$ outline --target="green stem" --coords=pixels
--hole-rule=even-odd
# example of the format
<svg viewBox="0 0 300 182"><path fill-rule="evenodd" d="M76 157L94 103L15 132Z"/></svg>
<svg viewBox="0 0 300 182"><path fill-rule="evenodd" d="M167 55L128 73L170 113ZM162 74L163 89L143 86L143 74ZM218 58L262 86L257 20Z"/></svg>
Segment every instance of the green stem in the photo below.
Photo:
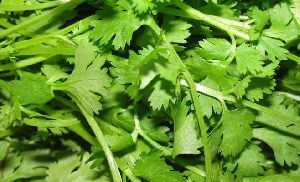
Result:
<svg viewBox="0 0 300 182"><path fill-rule="evenodd" d="M248 30L252 27L247 23L245 22L241 22L239 21L233 20L218 16L211 15L207 15L210 16L212 18L217 20L228 25L229 26L233 26L244 29Z"/></svg>
<svg viewBox="0 0 300 182"><path fill-rule="evenodd" d="M99 15L93 15L91 16L86 18L71 25L60 30L54 32L47 35L38 36L34 38L28 40L24 40L17 42L13 44L9 47L4 48L0 49L0 55L1 55L0 59L4 59L8 58L10 53L12 52L12 47L14 52L15 51L21 49L27 48L31 46L46 42L50 39L59 39L64 41L66 40L59 35L64 35L75 29L81 24L86 21L89 22L95 20L99 18ZM86 28L81 30L80 32L76 32L76 34L72 34L72 36L74 36L78 34L87 30L88 29L88 25ZM71 43L72 45L74 44L72 43Z"/></svg>
<svg viewBox="0 0 300 182"><path fill-rule="evenodd" d="M189 85L193 103L194 106L201 133L202 141L204 149L205 164L206 174L206 181L209 182L212 180L212 171L211 154L207 135L206 126L205 122L203 118L200 100L199 101L198 95L196 89L195 83L193 79L191 74L189 72L185 72L183 73Z"/></svg>
<svg viewBox="0 0 300 182"><path fill-rule="evenodd" d="M224 95L220 92L209 88L200 84L196 83L198 84L195 84L196 88L197 91L202 93L216 98L220 100L224 100L237 103L238 102L245 106L264 113L282 120L286 122L288 122L292 124L300 124L300 120L287 116L268 108L264 106L262 106L244 99L238 100L233 96L229 95ZM189 86L185 80L181 80L181 85L189 87L187 86Z"/></svg>
<svg viewBox="0 0 300 182"><path fill-rule="evenodd" d="M244 30L249 30L251 27L248 23L236 21L237 20L232 20L225 18L217 16L205 14L205 15L209 17L225 24L229 26L233 26L237 28L246 29ZM158 11L161 13L167 14L170 15L177 16L185 18L199 20L199 19L194 16L192 16L188 13L184 11L178 9L166 7L158 7Z"/></svg>
<svg viewBox="0 0 300 182"><path fill-rule="evenodd" d="M4 27L5 28L9 28L13 26L12 24L2 19L0 19L0 26Z"/></svg>
<svg viewBox="0 0 300 182"><path fill-rule="evenodd" d="M284 95L284 96L296 101L300 102L300 96L299 95L295 95L290 93L278 91L275 93L281 94L279 95Z"/></svg>
<svg viewBox="0 0 300 182"><path fill-rule="evenodd" d="M67 2L68 1L64 1L60 0L58 1L54 1L45 3L41 3L29 5L0 5L0 11L22 11L33 10L37 10L49 8L58 6L63 4Z"/></svg>
<svg viewBox="0 0 300 182"><path fill-rule="evenodd" d="M76 124L78 125L75 125L68 127L68 129L78 135L90 144L94 146L99 146L99 144L97 140L87 132L81 124Z"/></svg>
<svg viewBox="0 0 300 182"><path fill-rule="evenodd" d="M136 176L135 177L133 173L130 169L126 168L128 169L121 170L124 172L131 182L141 182L141 180L139 180Z"/></svg>
<svg viewBox="0 0 300 182"><path fill-rule="evenodd" d="M52 22L50 20L56 17L58 17L57 15L64 13L64 12L69 10L86 1L84 0L73 0L53 9L46 12L40 15L23 22L7 29L0 32L0 39L5 37L10 34L17 32L23 29L26 29L26 27L29 27L34 24L39 24L42 22L44 22L44 24Z"/></svg>
<svg viewBox="0 0 300 182"><path fill-rule="evenodd" d="M79 124L75 125L68 127L68 129L78 135L89 143L94 146L99 146L99 142L92 136L88 133L82 124ZM66 106L74 110L75 111L79 111L78 107L76 105L65 98L59 95L56 95L55 100L59 101L60 102Z"/></svg>
<svg viewBox="0 0 300 182"><path fill-rule="evenodd" d="M230 64L235 57L236 51L236 46L237 46L235 38L230 32L227 32L230 37L232 42L231 49L230 53L228 57L223 64L227 66L228 65Z"/></svg>
<svg viewBox="0 0 300 182"><path fill-rule="evenodd" d="M172 56L172 60L173 58L179 66L180 64L185 71L183 73L187 80L190 87L193 103L195 107L197 119L198 121L201 133L203 146L204 148L204 153L206 172L206 181L210 182L212 177L212 168L210 152L210 148L208 143L208 139L206 131L206 126L203 118L200 101L197 95L195 84L191 74L188 71L174 48L171 44L167 39L164 34L160 34L160 29L156 23L152 18L149 22L149 25L153 30L156 34L162 36L162 39L170 51Z"/></svg>
<svg viewBox="0 0 300 182"><path fill-rule="evenodd" d="M196 167L191 164L190 164L185 160L183 160L179 158L178 158L174 161L173 162L182 166L187 169L196 173L201 176L205 177L206 175L205 171L202 170Z"/></svg>
<svg viewBox="0 0 300 182"><path fill-rule="evenodd" d="M134 118L135 125L135 129L138 133L141 136L151 145L155 148L159 150L163 151L163 152L166 156L170 156L172 152L171 153L171 149L168 148L160 145L160 144L150 138L143 130L140 126L139 124L139 120L137 115L135 115Z"/></svg>
<svg viewBox="0 0 300 182"><path fill-rule="evenodd" d="M255 103L251 102L247 100L242 99L241 102L243 105L249 107L258 111L261 112L265 113L269 115L277 118L283 121L290 122L288 123L294 124L298 124L298 125L300 124L300 120L283 115L282 114L278 112L268 108Z"/></svg>
<svg viewBox="0 0 300 182"><path fill-rule="evenodd" d="M238 31L240 30L235 29L231 26L227 25L227 24L220 21L209 15L203 13L191 7L184 3L180 0L174 0L173 3L175 5L185 12L188 15L192 18L195 19L203 21L216 27L227 32L229 32L237 36L246 40L250 40L250 38L248 34L244 32Z"/></svg>
<svg viewBox="0 0 300 182"><path fill-rule="evenodd" d="M5 138L5 137L13 135L15 132L16 131L12 129L8 129L4 131L1 131L0 134L0 139Z"/></svg>
<svg viewBox="0 0 300 182"><path fill-rule="evenodd" d="M9 63L4 65L0 65L0 72L3 71L13 70L18 69L32 65L36 64L49 59L54 56L52 55L50 56L39 56L30 58L20 61L19 61L15 63Z"/></svg>
<svg viewBox="0 0 300 182"><path fill-rule="evenodd" d="M299 65L300 63L300 57L295 55L291 53L289 53L288 56L289 59L294 61L298 63Z"/></svg>
<svg viewBox="0 0 300 182"><path fill-rule="evenodd" d="M106 157L112 174L113 180L115 182L122 182L122 179L119 171L118 166L108 145L104 137L104 135L102 131L94 117L85 110L82 106L78 105L81 111L85 117L88 123L92 129L105 154Z"/></svg>

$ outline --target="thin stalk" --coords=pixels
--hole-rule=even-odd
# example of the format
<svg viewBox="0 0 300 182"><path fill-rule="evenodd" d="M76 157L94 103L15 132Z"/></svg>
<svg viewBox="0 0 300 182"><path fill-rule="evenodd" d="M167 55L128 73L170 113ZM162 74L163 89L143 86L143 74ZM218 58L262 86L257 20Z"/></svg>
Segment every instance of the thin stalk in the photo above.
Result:
<svg viewBox="0 0 300 182"><path fill-rule="evenodd" d="M0 134L0 139L5 138L5 137L13 135L15 132L15 130L11 129L6 129L5 131L1 131Z"/></svg>
<svg viewBox="0 0 300 182"><path fill-rule="evenodd" d="M286 97L287 97L296 101L300 102L300 96L299 95L295 95L290 93L285 92L277 91L278 94L283 95Z"/></svg>
<svg viewBox="0 0 300 182"><path fill-rule="evenodd" d="M83 107L79 105L79 107L82 113L85 117L89 125L92 129L95 135L103 150L108 162L112 175L113 181L116 182L122 182L122 178L119 171L118 166L108 145L104 137L104 135L102 131L94 117L86 111Z"/></svg>
<svg viewBox="0 0 300 182"><path fill-rule="evenodd" d="M231 49L230 53L228 57L223 64L225 65L229 65L231 63L235 56L236 52L236 48L237 46L235 38L230 32L227 32L230 37L232 42Z"/></svg>
<svg viewBox="0 0 300 182"><path fill-rule="evenodd" d="M136 176L135 177L133 173L130 169L126 168L128 169L122 170L125 175L126 173L126 175L129 179L131 182L141 182L141 180L139 180Z"/></svg>
<svg viewBox="0 0 300 182"><path fill-rule="evenodd" d="M282 114L278 112L268 108L252 102L243 99L242 101L241 99L241 103L245 106L249 107L258 111L265 113L269 115L277 118L283 121L284 121L294 124L298 124L298 125L300 124L300 120L283 115Z"/></svg>
<svg viewBox="0 0 300 182"><path fill-rule="evenodd" d="M65 1L59 0L60 1L55 1L43 3L39 3L30 5L0 5L0 11L22 11L33 10L37 10L49 8L55 7L63 4L69 1Z"/></svg>
<svg viewBox="0 0 300 182"><path fill-rule="evenodd" d="M282 114L278 112L261 105L254 103L244 99L238 100L233 96L228 95L224 95L220 92L209 88L200 84L196 83L195 86L197 91L202 93L216 98L220 100L224 100L237 103L238 102L245 106L264 113L290 123L293 124L300 124L300 120L298 119L292 118L288 116ZM189 87L187 86L189 86L185 80L181 80L180 83L181 85Z"/></svg>
<svg viewBox="0 0 300 182"><path fill-rule="evenodd" d="M81 125L83 124L79 124L75 125L68 127L68 129L78 135L85 140L90 144L94 146L99 146L99 142L85 130L84 126ZM65 98L59 95L56 95L55 100L56 100L68 107L74 110L75 111L79 111L79 108L74 104Z"/></svg>
<svg viewBox="0 0 300 182"><path fill-rule="evenodd" d="M233 20L218 16L211 15L207 15L210 16L212 18L217 20L230 26L235 26L235 27L247 30L248 30L252 27L247 23L245 22L241 22L239 21Z"/></svg>
<svg viewBox="0 0 300 182"><path fill-rule="evenodd" d="M10 34L17 32L23 29L26 29L26 27L29 27L34 24L38 24L41 22L49 23L52 18L57 17L57 15L64 13L66 11L71 9L84 2L86 1L84 0L73 0L53 9L46 12L40 15L23 22L7 29L0 32L0 39L5 37Z"/></svg>
<svg viewBox="0 0 300 182"><path fill-rule="evenodd" d="M212 180L212 171L211 154L209 145L208 140L207 134L205 121L204 121L202 112L201 105L196 89L195 83L193 79L191 74L189 72L185 72L183 73L189 85L192 98L193 104L194 105L197 118L201 133L202 141L204 149L205 166L206 172L206 181L209 182Z"/></svg>
<svg viewBox="0 0 300 182"><path fill-rule="evenodd" d="M295 55L291 53L289 53L288 56L289 59L294 61L298 63L299 65L300 63L300 57Z"/></svg>
<svg viewBox="0 0 300 182"><path fill-rule="evenodd" d="M175 60L177 64L181 66L184 70L183 74L186 78L189 85L190 85L190 89L192 97L192 99L196 112L196 114L200 129L201 133L202 141L204 149L204 153L206 172L206 182L210 182L212 178L212 166L210 152L210 148L208 143L208 139L206 131L206 125L203 118L200 101L197 95L195 84L191 74L190 74L179 56L174 48L171 44L167 39L164 34L160 34L160 29L154 20L153 19L149 21L149 25L157 35L158 36L162 36L162 39L168 48L171 54Z"/></svg>
<svg viewBox="0 0 300 182"><path fill-rule="evenodd" d="M173 162L182 166L187 169L196 173L201 176L205 177L206 176L206 172L190 164L184 160L183 160L179 158L173 161Z"/></svg>
<svg viewBox="0 0 300 182"><path fill-rule="evenodd" d="M97 15L93 15L89 17L88 17L69 26L62 29L46 35L38 36L34 38L27 40L23 40L15 43L10 46L13 47L13 50L17 50L27 48L31 46L46 42L50 39L58 39L67 42L65 38L61 36L64 35L75 29L77 27L84 21L90 21L98 19L99 16ZM9 46L8 48L4 48L0 49L0 55L2 55L0 59L6 59L9 55L12 50ZM69 41L69 42L73 47L74 43ZM80 32L85 31L86 31L86 29L84 29Z"/></svg>
<svg viewBox="0 0 300 182"><path fill-rule="evenodd" d="M52 55L48 56L39 56L30 58L20 61L19 61L15 63L9 63L4 65L0 65L0 72L3 71L13 70L18 69L32 65L36 64L49 59L52 57L55 57Z"/></svg>
<svg viewBox="0 0 300 182"><path fill-rule="evenodd" d="M160 144L150 138L141 128L139 124L139 119L137 115L135 115L134 118L135 125L135 129L138 133L141 136L151 145L155 148L162 151L166 156L170 156L171 154L171 149L168 148L160 145Z"/></svg>
<svg viewBox="0 0 300 182"><path fill-rule="evenodd" d="M200 20L205 22L218 28L227 32L229 32L237 36L246 40L250 40L250 38L248 34L246 33L233 28L232 26L227 25L227 24L199 11L191 7L184 3L180 0L174 0L173 3L175 5L185 12L191 17L194 19Z"/></svg>
<svg viewBox="0 0 300 182"><path fill-rule="evenodd" d="M251 27L248 23L236 21L237 20L232 20L225 18L217 16L205 14L209 17L216 20L221 22L229 26L233 26L237 28L246 29L244 30L249 30ZM182 10L166 7L161 7L163 8L158 7L158 11L161 13L167 14L170 15L177 16L185 18L199 20L199 19L194 16L192 16L188 13Z"/></svg>
<svg viewBox="0 0 300 182"><path fill-rule="evenodd" d="M99 146L99 145L98 141L85 130L81 124L76 124L78 125L74 125L69 127L66 127L71 131L78 135L90 144L94 146Z"/></svg>
<svg viewBox="0 0 300 182"><path fill-rule="evenodd" d="M9 28L13 26L12 24L2 19L0 19L0 26L4 27L5 28Z"/></svg>

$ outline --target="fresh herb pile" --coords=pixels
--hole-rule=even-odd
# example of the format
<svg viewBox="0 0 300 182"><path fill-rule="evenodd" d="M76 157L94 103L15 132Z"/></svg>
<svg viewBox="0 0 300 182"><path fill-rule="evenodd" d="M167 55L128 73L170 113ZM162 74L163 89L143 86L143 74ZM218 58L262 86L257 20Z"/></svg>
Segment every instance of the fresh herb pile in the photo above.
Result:
<svg viewBox="0 0 300 182"><path fill-rule="evenodd" d="M0 182L25 181L67 182L110 181L190 182L213 181L300 181L300 118L299 114L300 90L300 56L300 0L294 0L162 0L2 0L0 4Z"/></svg>

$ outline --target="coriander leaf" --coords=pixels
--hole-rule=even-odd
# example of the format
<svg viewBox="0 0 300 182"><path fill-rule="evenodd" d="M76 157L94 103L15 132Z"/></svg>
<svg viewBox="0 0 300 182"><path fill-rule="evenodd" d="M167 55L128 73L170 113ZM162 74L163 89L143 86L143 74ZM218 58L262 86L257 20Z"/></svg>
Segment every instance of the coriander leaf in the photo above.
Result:
<svg viewBox="0 0 300 182"><path fill-rule="evenodd" d="M285 3L280 3L282 4L278 4L271 9L269 13L270 13L271 24L272 24L270 28L264 31L264 35L280 39L288 43L292 41L297 39L300 34L300 28L289 9L287 4Z"/></svg>
<svg viewBox="0 0 300 182"><path fill-rule="evenodd" d="M114 66L110 70L114 77L116 77L116 79L117 83L122 84L132 84L136 86L139 84L139 70L135 68L138 66L138 61L135 61L139 59L138 54L132 51L130 51L130 55L129 59L126 59L120 58L120 60L112 60L111 63Z"/></svg>
<svg viewBox="0 0 300 182"><path fill-rule="evenodd" d="M246 77L238 82L233 89L233 93L239 98L240 98L246 94L246 91L245 91L251 81L251 77L247 77L249 76Z"/></svg>
<svg viewBox="0 0 300 182"><path fill-rule="evenodd" d="M243 149L247 141L250 141L252 137L252 129L250 125L251 125L254 119L254 117L252 113L246 109L236 109L238 110L229 111L225 111L220 121L221 125L221 129L223 134L222 144L221 142L220 149L221 151L223 156L227 157L228 156L235 156L240 153Z"/></svg>
<svg viewBox="0 0 300 182"><path fill-rule="evenodd" d="M111 79L106 73L106 69L101 69L102 64L103 66L104 61L103 57L97 55L96 50L97 50L90 42L82 41L79 45L75 52L75 59L74 61L75 65L74 69L72 73L66 81L62 83L58 83L53 85L55 89L64 91L72 97L75 97L77 102L83 106L90 114L95 113L102 109L102 107L99 101L100 97L99 95L108 95L106 88L110 86Z"/></svg>
<svg viewBox="0 0 300 182"><path fill-rule="evenodd" d="M150 106L155 110L159 110L163 107L166 109L169 105L170 103L174 103L175 101L174 89L175 89L173 84L167 81L163 80L160 80L156 82L154 86L154 89L150 95L148 99L150 103Z"/></svg>
<svg viewBox="0 0 300 182"><path fill-rule="evenodd" d="M33 104L43 104L51 100L54 96L54 95L51 89L51 86L46 83L47 80L45 76L40 75L36 75L29 73L22 72L22 74L20 80L15 80L11 82L11 93L17 97L22 105Z"/></svg>
<svg viewBox="0 0 300 182"><path fill-rule="evenodd" d="M268 23L269 18L269 14L265 11L262 11L257 8L254 8L254 9L251 13L252 18L255 20L255 24L250 28L249 33L251 40L255 40L259 39L264 28Z"/></svg>
<svg viewBox="0 0 300 182"><path fill-rule="evenodd" d="M220 87L221 88L215 88L218 90L227 91L233 88L233 87L236 83L238 79L234 77L228 75L226 71L223 67L206 62L202 58L197 56L198 57L190 58L186 59L184 62L188 69L196 78L197 79L202 79L207 78L212 81Z"/></svg>
<svg viewBox="0 0 300 182"><path fill-rule="evenodd" d="M177 103L173 106L171 111L173 120L174 122L174 141L172 153L173 158L180 154L199 154L198 147L199 149L202 145L202 144L198 137L198 133L196 129L196 124L194 115L192 113L188 114L189 110L190 109L185 98L181 103Z"/></svg>
<svg viewBox="0 0 300 182"><path fill-rule="evenodd" d="M91 167L91 163L86 163L86 161L81 161L79 157L75 155L70 155L50 164L48 170L45 172L47 173L46 182L56 182L73 181L75 182L86 181L90 182L95 181L96 178L98 178L99 174L97 174L97 170L89 168Z"/></svg>
<svg viewBox="0 0 300 182"><path fill-rule="evenodd" d="M275 157L276 161L282 166L286 163L289 167L293 164L298 164L300 160L299 153L300 155L300 143L299 139L295 138L292 136L286 135L282 133L273 130L269 128L259 128L253 130L253 136L258 139L263 141L270 146L273 150Z"/></svg>
<svg viewBox="0 0 300 182"><path fill-rule="evenodd" d="M222 110L222 108L221 104L216 98L209 96L208 96L204 94L199 94L200 104L206 107L202 107L202 109L203 115L209 118L215 113L217 114L221 114Z"/></svg>
<svg viewBox="0 0 300 182"><path fill-rule="evenodd" d="M263 56L267 51L268 56L269 59L275 62L276 58L280 60L286 60L289 52L287 49L283 48L284 44L283 42L277 39L270 38L265 36L263 36L259 39L258 48L262 54Z"/></svg>
<svg viewBox="0 0 300 182"><path fill-rule="evenodd" d="M244 177L247 176L247 177L252 176L257 176L264 173L264 170L261 164L261 163L265 162L265 158L263 154L261 153L262 149L259 146L251 144L252 145L247 146L243 152L240 155L236 161L234 161L234 165L230 167L233 169L236 168L235 174L238 176Z"/></svg>
<svg viewBox="0 0 300 182"><path fill-rule="evenodd" d="M47 175L46 180L48 182L53 182L55 181L60 182L65 181L69 177L72 172L76 168L80 165L80 158L75 155L71 155L59 160L59 161L50 164L48 170L46 171Z"/></svg>
<svg viewBox="0 0 300 182"><path fill-rule="evenodd" d="M143 131L151 138L156 141L161 142L166 142L170 141L170 138L167 132L170 130L167 126L160 125L161 123L161 121L156 119L157 118L151 118L150 116L146 115L146 116L140 119L140 125Z"/></svg>
<svg viewBox="0 0 300 182"><path fill-rule="evenodd" d="M300 73L299 69L300 70L299 66L296 66L289 69L287 74L282 80L282 84L285 88L289 88L288 89L293 91L300 92Z"/></svg>
<svg viewBox="0 0 300 182"><path fill-rule="evenodd" d="M132 146L134 143L132 138L130 134L125 131L110 124L106 122L102 121L100 123L100 121L98 122L103 132L105 138L108 144L112 151L120 151L125 149L128 147Z"/></svg>
<svg viewBox="0 0 300 182"><path fill-rule="evenodd" d="M236 53L236 57L237 67L238 71L239 71L244 74L248 71L253 74L255 74L263 69L262 64L263 66L263 57L258 50L257 50L252 46L250 46L244 43L238 47L237 48Z"/></svg>
<svg viewBox="0 0 300 182"><path fill-rule="evenodd" d="M8 150L9 150L10 142L6 141L0 141L0 162L2 162L6 157Z"/></svg>
<svg viewBox="0 0 300 182"><path fill-rule="evenodd" d="M165 159L161 159L160 152L153 152L149 154L145 154L141 156L141 159L137 160L134 167L134 173L135 175L152 182L159 182L163 179L168 181L177 182L184 182L185 178L179 172L175 171L173 171L172 167L166 164L164 160Z"/></svg>
<svg viewBox="0 0 300 182"><path fill-rule="evenodd" d="M275 128L283 132L286 132L292 135L295 135L300 136L300 126L295 124L292 124L288 122L281 120L273 116L263 113L259 113L259 115L257 116L255 121L265 125L268 126ZM299 110L296 105L290 105L286 106L282 103L284 100L284 96L278 95L279 94L274 94L267 99L267 100L270 104L271 105L267 105L267 107L279 113L282 113L283 115L290 116L290 118L300 119L299 114Z"/></svg>
<svg viewBox="0 0 300 182"><path fill-rule="evenodd" d="M140 14L148 12L148 11L153 9L155 6L155 4L151 1L153 0L131 0L135 11L136 11Z"/></svg>
<svg viewBox="0 0 300 182"><path fill-rule="evenodd" d="M201 57L207 60L218 60L225 61L231 50L231 45L226 39L210 38L199 42L199 44L201 48L197 48L196 51L199 55Z"/></svg>
<svg viewBox="0 0 300 182"><path fill-rule="evenodd" d="M10 102L6 102L6 101L4 102L0 102L1 103L0 110L0 131L4 131L10 127L13 126L14 122L16 119L16 117L14 113L14 109Z"/></svg>
<svg viewBox="0 0 300 182"><path fill-rule="evenodd" d="M260 78L254 77L256 78L252 78L250 83L246 90L246 96L249 100L253 101L257 101L263 98L264 94L271 94L273 89L274 89L275 85L276 85L275 80L267 78Z"/></svg>
<svg viewBox="0 0 300 182"><path fill-rule="evenodd" d="M35 148L37 149L26 151L22 151L21 150L19 154L11 152L10 152L6 158L6 161L4 165L3 172L3 178L1 178L1 181L14 181L28 179L36 177L40 177L45 175L46 168L49 164L50 163L49 150L47 149L43 149Z"/></svg>
<svg viewBox="0 0 300 182"><path fill-rule="evenodd" d="M104 12L105 16L100 20L96 21L94 25L95 29L91 32L90 37L94 42L99 42L99 45L104 45L109 44L112 40L112 44L116 50L120 49L120 48L124 49L126 44L129 44L132 38L132 34L142 25L145 23L142 18L136 16L133 12L129 11L125 11L115 10L113 14L111 14L111 11Z"/></svg>
<svg viewBox="0 0 300 182"><path fill-rule="evenodd" d="M261 32L267 24L269 19L269 16L267 12L259 10L260 9L255 8L252 12L252 16L255 20L254 30L255 29L257 31Z"/></svg>
<svg viewBox="0 0 300 182"><path fill-rule="evenodd" d="M183 20L179 19L176 19L172 17L166 17L164 21L162 29L165 31L165 35L170 42L175 43L187 43L186 39L191 35L188 29L192 26L192 25Z"/></svg>
<svg viewBox="0 0 300 182"><path fill-rule="evenodd" d="M136 142L136 146L135 144L134 148L136 150L126 149L129 150L126 154L116 159L117 160L119 165L121 169L125 170L126 169L133 169L134 166L136 161L139 159L140 159L140 155L143 153L149 153L151 149L143 140L139 140Z"/></svg>
<svg viewBox="0 0 300 182"><path fill-rule="evenodd" d="M272 77L275 75L277 70L278 70L280 62L281 61L277 60L274 61L269 64L263 67L265 68L255 76L262 78L267 77L267 78Z"/></svg>
<svg viewBox="0 0 300 182"><path fill-rule="evenodd" d="M52 83L60 79L65 79L69 77L69 75L61 70L59 66L57 65L43 65L43 67L41 69L42 72L44 73L48 80L47 81L48 83Z"/></svg>
<svg viewBox="0 0 300 182"><path fill-rule="evenodd" d="M213 113L220 114L221 114L222 110L223 110L222 106L219 100L213 97L200 93L199 96L200 101L201 105L202 106L206 106L201 108L202 110L203 115L208 117L209 118L211 117ZM201 81L201 84L208 87L212 89L218 90L218 85L212 81L208 78L204 79L206 80Z"/></svg>
<svg viewBox="0 0 300 182"><path fill-rule="evenodd" d="M296 0L291 0L290 8L292 13L293 13L293 14L299 25L300 25L300 2Z"/></svg>

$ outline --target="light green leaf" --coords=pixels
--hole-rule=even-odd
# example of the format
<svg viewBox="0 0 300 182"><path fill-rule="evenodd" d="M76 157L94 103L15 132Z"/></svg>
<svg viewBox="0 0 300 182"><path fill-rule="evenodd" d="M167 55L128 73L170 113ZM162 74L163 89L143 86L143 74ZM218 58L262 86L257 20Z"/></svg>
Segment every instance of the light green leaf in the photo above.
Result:
<svg viewBox="0 0 300 182"><path fill-rule="evenodd" d="M21 80L16 80L12 81L11 86L11 90L12 94L16 96L19 100L19 101L22 105L33 104L43 104L51 100L54 96L54 95L51 89L51 86L46 83L47 80L45 76L40 75L36 75L23 72L21 76Z"/></svg>
<svg viewBox="0 0 300 182"><path fill-rule="evenodd" d="M170 42L175 43L187 43L186 39L191 35L189 31L189 29L192 25L183 20L179 19L175 19L171 17L166 17L164 21L162 29L165 31L165 35Z"/></svg>
<svg viewBox="0 0 300 182"><path fill-rule="evenodd" d="M282 166L286 163L289 167L293 164L298 164L300 161L300 156L299 158L300 150L300 143L299 139L295 138L292 136L286 135L282 133L276 131L269 128L259 128L253 130L253 136L258 139L261 140L270 146L273 150L275 157L276 161Z"/></svg>
<svg viewBox="0 0 300 182"><path fill-rule="evenodd" d="M189 110L189 105L188 107L187 102L185 99L180 103L176 103L172 108L172 116L174 123L174 141L172 153L173 158L180 154L198 154L201 152L197 149L202 146L202 144L200 140L199 141L198 133L196 129L196 124L194 116L192 113L188 114Z"/></svg>
<svg viewBox="0 0 300 182"><path fill-rule="evenodd" d="M69 77L69 75L61 70L59 66L57 65L43 65L43 67L41 69L43 73L44 73L48 80L47 81L48 83L52 83L60 79L65 79Z"/></svg>
<svg viewBox="0 0 300 182"><path fill-rule="evenodd" d="M179 172L175 171L173 171L172 167L166 164L164 160L165 159L162 159L159 152L152 152L154 153L146 154L142 155L140 159L136 161L134 168L134 174L137 176L141 177L146 180L153 182L159 182L163 179L167 181L178 182L184 182L185 178Z"/></svg>
<svg viewBox="0 0 300 182"><path fill-rule="evenodd" d="M289 52L287 49L283 48L284 44L283 42L277 39L270 38L265 36L262 36L259 41L258 47L263 55L267 52L268 56L269 59L275 62L276 58L280 60L286 60Z"/></svg>
<svg viewBox="0 0 300 182"><path fill-rule="evenodd" d="M169 82L162 80L160 80L155 83L153 92L151 94L148 99L150 103L150 106L155 110L159 110L163 107L167 109L170 103L174 103L175 101L174 89L175 89L173 84Z"/></svg>
<svg viewBox="0 0 300 182"><path fill-rule="evenodd" d="M223 137L222 142L220 146L220 150L221 150L223 156L227 157L228 156L235 156L239 154L243 149L246 143L251 140L252 136L252 129L250 125L251 125L254 119L254 117L252 113L246 109L237 109L239 110L228 111L224 111L223 115L220 122L221 124L221 130L223 134Z"/></svg>
<svg viewBox="0 0 300 182"><path fill-rule="evenodd" d="M275 80L267 78L252 78L250 83L246 90L246 96L249 100L253 101L257 101L263 98L264 96L264 94L271 94L273 89L274 89L275 85L276 85Z"/></svg>
<svg viewBox="0 0 300 182"><path fill-rule="evenodd" d="M202 48L197 48L196 51L199 55L201 57L207 60L218 60L225 61L231 50L231 45L226 39L210 38L199 42L199 44L201 47Z"/></svg>
<svg viewBox="0 0 300 182"><path fill-rule="evenodd" d="M103 12L105 17L101 19L103 20L98 20L94 25L95 29L91 32L90 37L95 42L99 42L99 45L105 45L111 42L112 40L112 44L116 50L120 49L120 48L124 49L126 44L130 44L131 38L132 40L132 35L140 26L144 24L144 22L142 18L136 16L133 12L129 11L121 11L115 8L115 12L111 15L111 11Z"/></svg>
<svg viewBox="0 0 300 182"><path fill-rule="evenodd" d="M81 105L91 114L96 113L103 108L98 100L104 95L108 94L106 88L111 85L111 78L106 74L107 70L101 68L104 62L104 58L96 54L96 47L89 42L83 41L79 45L75 53L75 67L72 73L66 81L62 83L55 84L54 88L58 90L63 90L73 98Z"/></svg>
<svg viewBox="0 0 300 182"><path fill-rule="evenodd" d="M263 57L258 50L255 49L255 48L244 43L237 48L236 53L236 57L237 67L238 71L239 71L244 74L248 71L253 74L255 74L263 69L262 64L263 66Z"/></svg>

